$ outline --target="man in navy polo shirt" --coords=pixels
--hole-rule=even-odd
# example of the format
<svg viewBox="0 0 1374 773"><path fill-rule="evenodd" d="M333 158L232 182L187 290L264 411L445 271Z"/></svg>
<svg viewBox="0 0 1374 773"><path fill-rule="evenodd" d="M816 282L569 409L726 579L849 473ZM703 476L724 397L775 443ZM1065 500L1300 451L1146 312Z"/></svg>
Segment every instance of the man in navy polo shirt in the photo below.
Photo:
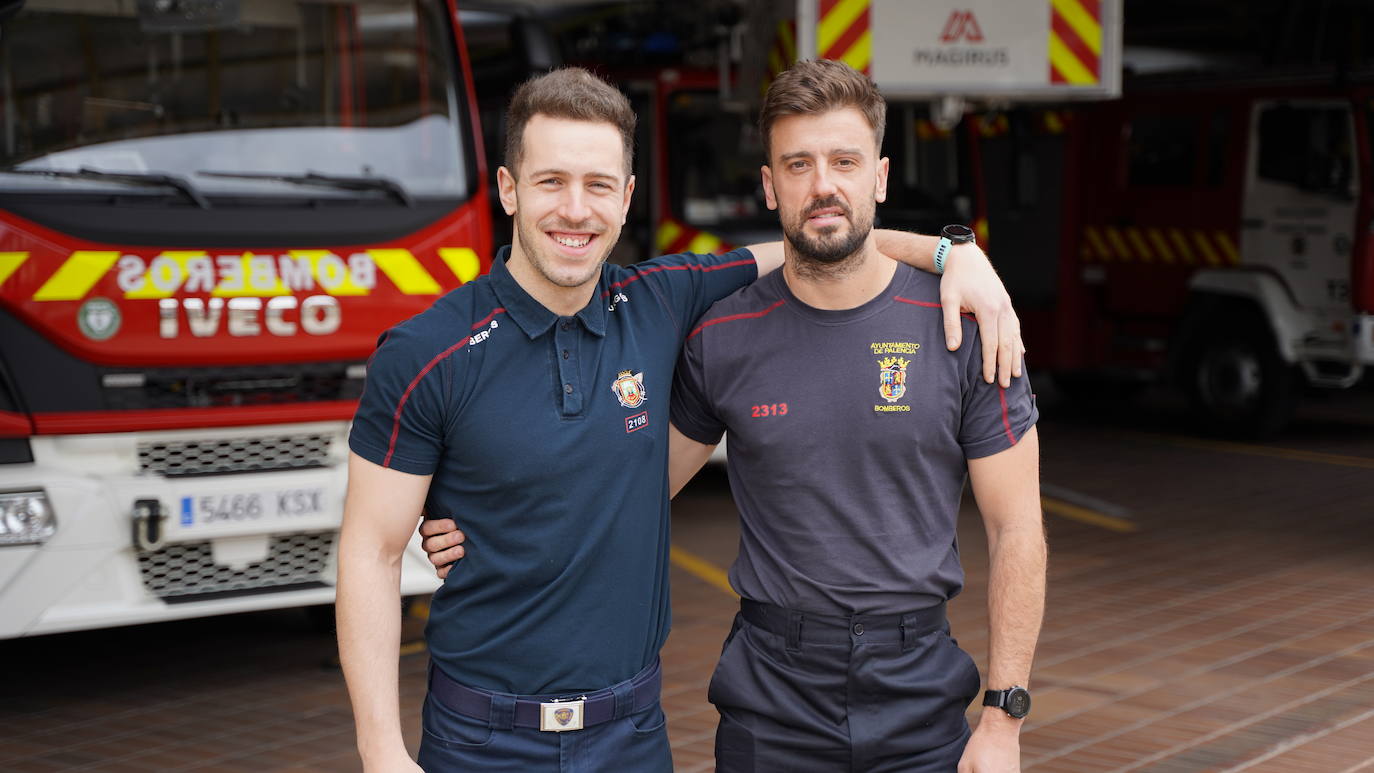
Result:
<svg viewBox="0 0 1374 773"><path fill-rule="evenodd" d="M359 749L368 770L415 770L403 746L397 703L399 559L422 511L463 514L472 556L457 567L434 597L427 635L433 664L419 761L428 770L669 770L671 762L659 700L658 651L668 633L667 400L681 339L710 304L782 263L779 244L714 256L676 254L625 269L603 264L624 222L634 182L629 172L634 117L620 92L581 70L568 69L537 78L519 88L509 109L507 165L497 172L503 206L515 219L515 244L497 254L491 273L442 297L431 309L387 331L374 355L350 439L350 481L339 551L338 603L340 652L357 723ZM1005 294L987 269L971 259L967 270L1000 304ZM903 242L929 257L928 242L893 236Z"/></svg>

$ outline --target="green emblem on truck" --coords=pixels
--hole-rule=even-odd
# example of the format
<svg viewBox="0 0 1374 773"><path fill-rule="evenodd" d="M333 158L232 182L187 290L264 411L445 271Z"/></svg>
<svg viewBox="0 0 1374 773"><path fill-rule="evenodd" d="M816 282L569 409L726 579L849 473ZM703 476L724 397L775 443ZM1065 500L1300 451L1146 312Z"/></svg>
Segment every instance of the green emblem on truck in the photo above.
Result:
<svg viewBox="0 0 1374 773"><path fill-rule="evenodd" d="M83 334L90 339L97 341L107 340L117 333L121 325L122 315L117 305L108 299L99 297L88 300L82 304L77 315L78 326Z"/></svg>

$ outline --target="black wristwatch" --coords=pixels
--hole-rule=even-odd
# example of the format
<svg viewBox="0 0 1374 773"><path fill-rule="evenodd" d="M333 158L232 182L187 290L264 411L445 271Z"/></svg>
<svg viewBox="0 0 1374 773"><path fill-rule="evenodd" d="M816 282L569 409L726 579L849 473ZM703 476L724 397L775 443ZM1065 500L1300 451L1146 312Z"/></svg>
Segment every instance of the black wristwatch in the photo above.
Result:
<svg viewBox="0 0 1374 773"><path fill-rule="evenodd" d="M985 692L983 705L1000 708L1010 716L1016 719L1021 719L1027 716L1031 707L1031 697L1029 692L1025 687L1014 686L1006 690L989 690Z"/></svg>
<svg viewBox="0 0 1374 773"><path fill-rule="evenodd" d="M969 226L954 224L956 225L946 225L941 232L941 237L937 245L934 257L934 263L937 274L943 274L945 261L949 251L953 245L973 242L975 238L975 232Z"/></svg>

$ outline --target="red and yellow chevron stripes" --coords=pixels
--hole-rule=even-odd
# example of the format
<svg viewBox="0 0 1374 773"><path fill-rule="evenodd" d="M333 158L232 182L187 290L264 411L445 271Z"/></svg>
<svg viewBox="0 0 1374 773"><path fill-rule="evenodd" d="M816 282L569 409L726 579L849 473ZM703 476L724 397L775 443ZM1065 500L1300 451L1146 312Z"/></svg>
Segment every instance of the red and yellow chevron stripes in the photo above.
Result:
<svg viewBox="0 0 1374 773"><path fill-rule="evenodd" d="M1083 231L1080 252L1083 261L1094 263L1155 263L1165 265L1226 267L1238 265L1240 261L1235 239L1228 231L1213 229L1167 227L1144 227L1086 226Z"/></svg>
<svg viewBox="0 0 1374 773"><path fill-rule="evenodd" d="M820 0L817 29L817 49L821 58L842 61L859 71L871 75L872 47L870 21L870 0Z"/></svg>
<svg viewBox="0 0 1374 773"><path fill-rule="evenodd" d="M151 256L124 256L134 261L132 269L120 263L122 252L114 250L75 250L60 260L47 259L31 262L29 252L0 252L0 289L13 298L42 302L83 300L114 271L119 273L123 299L157 299L173 297L198 276L203 283L200 290L214 297L287 296L300 287L285 284L283 262L303 272L294 280L333 296L369 295L377 280L361 283L352 272L370 268L364 275L382 274L404 295L439 295L444 290L435 277L407 248L370 248L345 258L328 250L289 250L283 255L244 253L238 256L212 255L203 250L166 250ZM437 253L461 284L473 280L482 267L475 251L467 247L439 247ZM10 282L22 266L25 272ZM354 259L361 259L366 265L355 265ZM256 262L266 261L266 271Z"/></svg>
<svg viewBox="0 0 1374 773"><path fill-rule="evenodd" d="M657 234L657 246L659 254L673 254L683 252L689 252L705 254L719 254L735 249L733 245L708 232L697 229L668 217L660 223Z"/></svg>
<svg viewBox="0 0 1374 773"><path fill-rule="evenodd" d="M1101 0L1051 0L1051 24L1049 36L1050 81L1055 84L1086 85L1099 84L1101 77L1100 61L1104 33L1101 23Z"/></svg>
<svg viewBox="0 0 1374 773"><path fill-rule="evenodd" d="M797 60L796 33L796 20L785 20L778 23L773 43L769 51L767 72L761 84L760 93L765 93L774 79Z"/></svg>

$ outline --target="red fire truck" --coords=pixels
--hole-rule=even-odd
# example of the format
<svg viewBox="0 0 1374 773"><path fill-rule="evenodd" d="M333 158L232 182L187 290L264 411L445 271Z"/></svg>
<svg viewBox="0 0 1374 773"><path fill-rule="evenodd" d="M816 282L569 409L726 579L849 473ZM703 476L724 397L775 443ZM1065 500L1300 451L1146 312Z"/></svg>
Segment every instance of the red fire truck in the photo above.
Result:
<svg viewBox="0 0 1374 773"><path fill-rule="evenodd" d="M0 638L333 601L334 546L345 488L346 432L378 333L487 269L492 240L485 170L464 45L453 0L283 0L90 2L82 0L29 0L0 10L0 462ZM428 593L436 582L416 545L403 569L403 594Z"/></svg>
<svg viewBox="0 0 1374 773"><path fill-rule="evenodd" d="M969 117L954 135L930 135L927 142L962 146L991 252L1019 307L1034 367L1052 370L1070 390L1108 395L1157 375L1174 375L1207 425L1230 434L1260 436L1276 431L1289 417L1301 387L1348 388L1358 384L1374 360L1374 173L1371 160L1374 78L1340 80L1332 69L1283 73L1138 77L1129 82L1121 100L1058 110L1023 110Z"/></svg>

